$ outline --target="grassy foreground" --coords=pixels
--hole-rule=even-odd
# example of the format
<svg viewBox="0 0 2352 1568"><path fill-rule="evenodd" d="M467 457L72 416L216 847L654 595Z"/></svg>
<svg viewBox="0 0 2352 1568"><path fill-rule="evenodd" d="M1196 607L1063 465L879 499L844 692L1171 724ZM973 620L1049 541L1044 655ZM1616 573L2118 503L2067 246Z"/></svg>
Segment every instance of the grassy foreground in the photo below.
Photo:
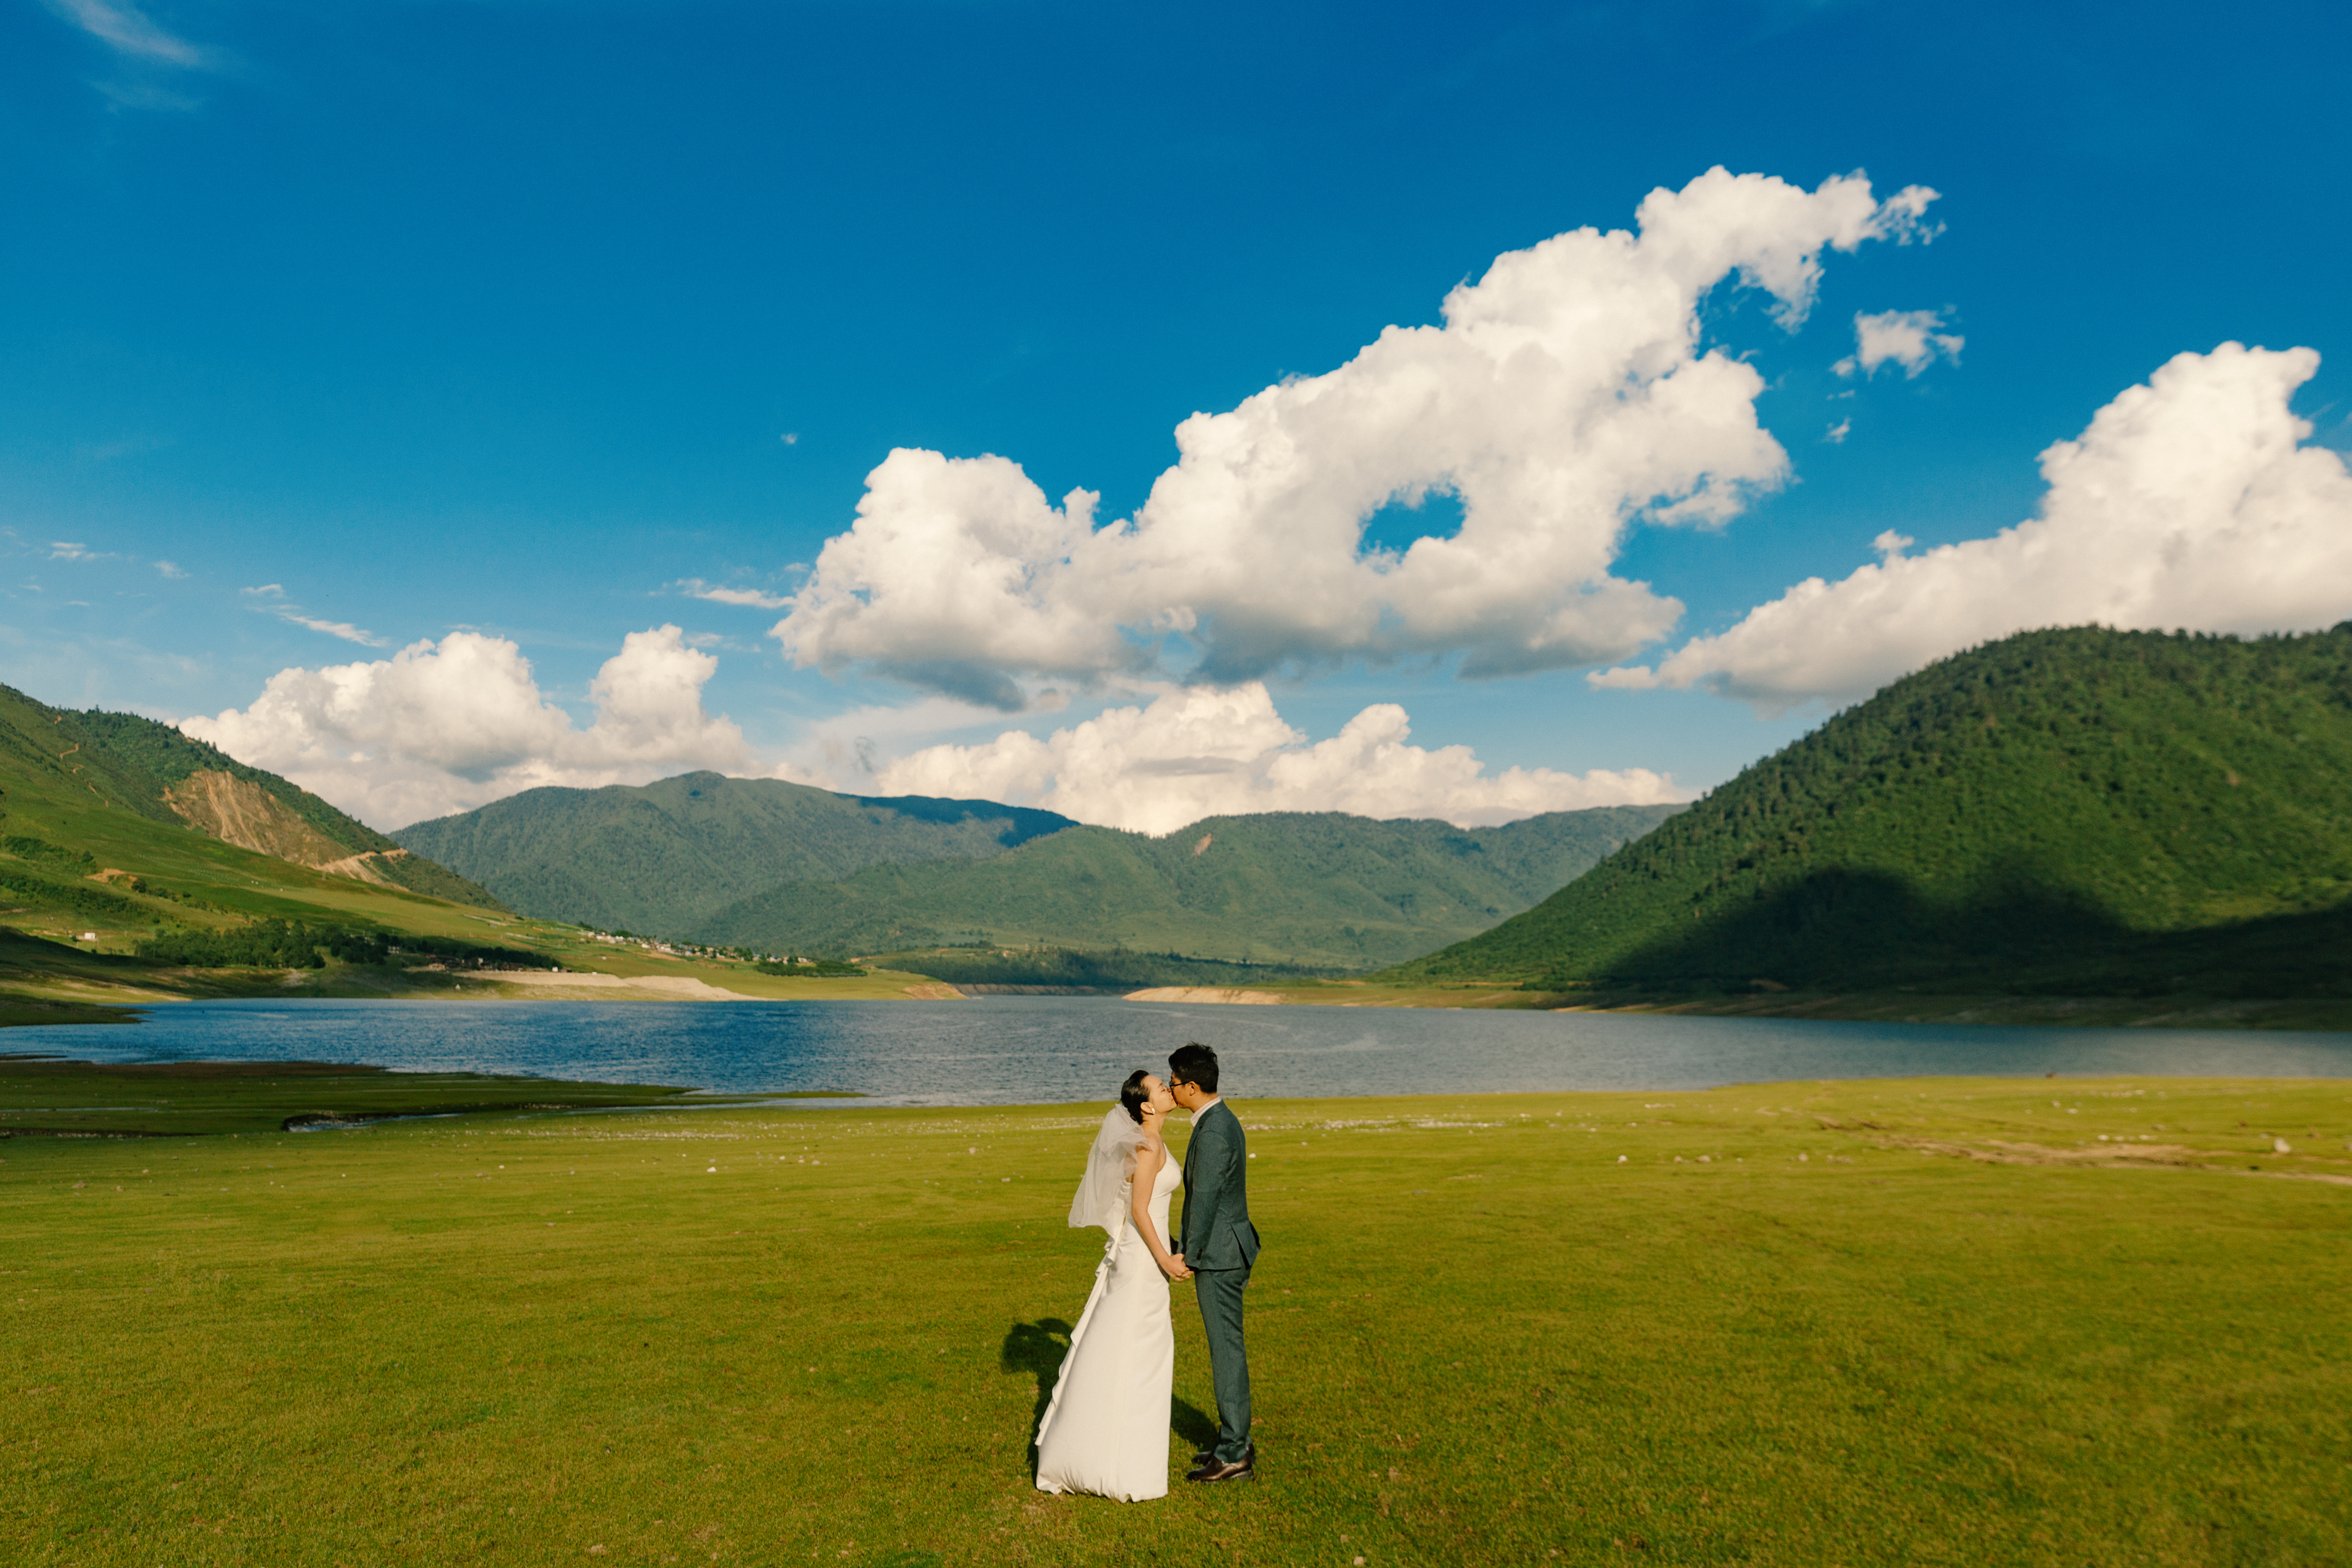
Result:
<svg viewBox="0 0 2352 1568"><path fill-rule="evenodd" d="M1092 1109L643 1111L392 1123L360 1131L131 1141L11 1139L0 1148L0 1306L8 1321L7 1421L0 1429L0 1558L15 1563L2312 1563L2352 1560L2352 1381L2343 1329L2352 1271L2352 1085L2329 1081L1964 1080L1756 1086L1714 1092L1244 1102L1265 1252L1250 1296L1263 1479L1134 1506L1034 1493L1025 1441L1100 1248L1061 1222ZM1203 1433L1212 1399L1196 1312L1178 1291L1177 1458Z"/></svg>

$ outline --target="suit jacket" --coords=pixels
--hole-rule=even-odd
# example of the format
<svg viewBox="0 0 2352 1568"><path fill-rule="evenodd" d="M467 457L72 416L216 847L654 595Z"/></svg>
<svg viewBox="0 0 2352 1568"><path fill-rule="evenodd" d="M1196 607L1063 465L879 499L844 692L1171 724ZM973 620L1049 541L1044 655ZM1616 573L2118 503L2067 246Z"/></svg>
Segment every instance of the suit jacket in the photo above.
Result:
<svg viewBox="0 0 2352 1568"><path fill-rule="evenodd" d="M1249 1217L1246 1193L1246 1152L1244 1130L1222 1100L1192 1121L1183 1167L1184 1205L1181 1250L1189 1267L1195 1268L1248 1268L1260 1250L1260 1239Z"/></svg>

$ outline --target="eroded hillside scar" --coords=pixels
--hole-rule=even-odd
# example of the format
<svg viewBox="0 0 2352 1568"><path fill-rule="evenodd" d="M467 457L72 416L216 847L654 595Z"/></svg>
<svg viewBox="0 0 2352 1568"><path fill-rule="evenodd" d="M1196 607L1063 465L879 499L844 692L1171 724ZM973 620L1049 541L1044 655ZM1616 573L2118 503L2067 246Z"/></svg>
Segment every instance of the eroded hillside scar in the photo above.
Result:
<svg viewBox="0 0 2352 1568"><path fill-rule="evenodd" d="M382 869L382 862L410 854L399 848L354 854L324 835L256 783L220 770L199 770L163 790L163 799L186 821L227 843L325 872L389 888L402 885Z"/></svg>

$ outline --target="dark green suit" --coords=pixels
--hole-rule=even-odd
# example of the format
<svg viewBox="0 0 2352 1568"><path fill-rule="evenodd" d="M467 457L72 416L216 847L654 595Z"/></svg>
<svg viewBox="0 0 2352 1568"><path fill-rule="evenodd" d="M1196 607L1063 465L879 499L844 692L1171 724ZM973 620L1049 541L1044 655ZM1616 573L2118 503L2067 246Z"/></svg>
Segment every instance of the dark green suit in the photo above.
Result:
<svg viewBox="0 0 2352 1568"><path fill-rule="evenodd" d="M1251 1403L1243 1325L1243 1294L1261 1244L1247 1212L1245 1138L1237 1119L1222 1100L1193 1117L1183 1167L1184 1206L1181 1230L1182 1257L1196 1275L1196 1289L1211 1357L1219 1422L1213 1458L1222 1464L1240 1461L1250 1450Z"/></svg>

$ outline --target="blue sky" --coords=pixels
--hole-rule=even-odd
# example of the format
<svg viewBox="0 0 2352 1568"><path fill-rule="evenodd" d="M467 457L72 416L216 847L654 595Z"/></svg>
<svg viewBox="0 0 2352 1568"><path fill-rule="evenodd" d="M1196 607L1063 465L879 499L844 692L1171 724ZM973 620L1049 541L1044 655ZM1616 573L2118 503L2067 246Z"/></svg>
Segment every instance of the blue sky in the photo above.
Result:
<svg viewBox="0 0 2352 1568"><path fill-rule="evenodd" d="M1669 667L1692 639L1733 632L1807 577L1846 580L1892 530L1913 558L2032 519L2049 486L2035 459L2175 359L2227 342L2318 351L2317 370L2192 365L2155 398L2200 430L2199 396L2289 403L2321 449L2352 447L2340 73L2347 31L2340 7L1924 7L1854 4L1118 8L979 4L125 4L0 3L0 163L12 241L0 254L0 637L8 682L52 702L238 719L209 732L386 826L530 784L653 776L700 762L868 788L996 789L1139 826L1221 801L1488 816L1599 797L1645 770L1685 790L1715 784L1888 673L2008 626L1990 609L1891 643L1830 605L1822 647L1790 652L1770 617ZM1163 722L1015 758L994 737L1068 730L1106 707L1180 706L1199 649L1118 623L1157 662L1118 670L951 648L1017 700L975 708L902 678L947 658L839 635L830 673L771 634L893 448L1010 459L1051 499L1095 490L1097 524L1133 516L1176 457L1179 422L1345 364L1390 325L1434 326L1447 295L1509 254L1580 226L1629 230L1644 197L1720 166L1801 187L1865 170L1876 198L1933 187L1918 233L1826 248L1799 330L1735 275L1701 294L1699 340L1761 378L1749 403L1786 464L1711 526L1627 522L1606 572L1682 605L1665 635L1493 679L1463 679L1464 636L1280 647L1260 704L1192 713L1195 728L1290 726L1296 752L1380 703L1409 710L1413 748L1471 747L1484 770L1606 771L1616 784L1361 787L1375 751L1330 752L1267 795L1268 746L1189 751ZM2352 616L2336 481L2306 463L2272 534L2221 511L2184 524L2218 551L2260 549L2252 586L2037 600L2036 616L2256 630ZM483 640L442 676L476 693L529 667L536 693L435 724L431 684L314 675L459 633ZM1961 350L1842 375L1862 314L1924 311ZM2158 542L2095 518L2057 554L2087 578L2128 573ZM1154 815L1107 804L1223 769L1259 793L1170 795ZM1373 517L1376 545L1453 527L1444 489L1420 514ZM606 741L592 684L632 634L680 629L605 679ZM2109 474L2179 441L2118 429ZM2014 600L1990 557L1950 566L1989 601ZM1907 592L1940 606L1958 592L1923 565Z"/></svg>

